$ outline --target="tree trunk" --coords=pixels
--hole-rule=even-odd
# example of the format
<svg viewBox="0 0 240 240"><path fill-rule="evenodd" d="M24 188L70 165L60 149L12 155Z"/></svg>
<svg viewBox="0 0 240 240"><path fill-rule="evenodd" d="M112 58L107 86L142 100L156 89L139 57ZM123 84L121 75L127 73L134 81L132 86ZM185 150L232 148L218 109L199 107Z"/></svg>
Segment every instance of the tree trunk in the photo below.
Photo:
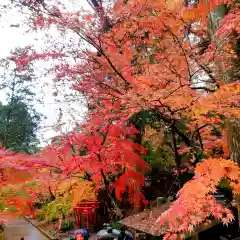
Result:
<svg viewBox="0 0 240 240"><path fill-rule="evenodd" d="M228 130L228 141L230 157L231 159L239 164L240 164L240 119L235 118L237 119L228 119L226 122L226 127ZM219 26L220 20L226 15L228 11L226 6L224 4L220 4L210 15L208 25L210 35L212 39L215 43L216 45L223 44L216 38L215 33L217 29ZM231 79L231 71L226 72L226 70L223 62L216 62L216 63L219 67L222 73L222 77L225 82L229 82Z"/></svg>
<svg viewBox="0 0 240 240"><path fill-rule="evenodd" d="M234 118L236 119L229 119L226 124L227 125L228 133L228 142L230 157L232 160L236 162L240 165L240 119Z"/></svg>
<svg viewBox="0 0 240 240"><path fill-rule="evenodd" d="M226 120L226 127L228 131L228 141L230 157L233 161L237 162L240 166L240 119L236 118L234 119L230 119ZM222 42L220 43L219 39L216 38L215 33L217 29L219 26L220 22L223 18L228 12L226 5L222 4L221 4L210 14L208 24L208 28L211 38L211 39L217 46L221 44L225 44ZM216 62L216 64L220 69L222 73L222 77L225 82L229 82L231 79L231 72L232 71L236 70L235 69L231 69L230 71L226 71L225 67L223 62Z"/></svg>
<svg viewBox="0 0 240 240"><path fill-rule="evenodd" d="M232 119L227 119L225 123L226 125L228 141L230 159L236 162L240 165L240 120L239 118L236 118ZM226 15L228 11L227 7L223 4L221 5L220 5L211 13L209 17L208 28L211 39L215 44L217 46L224 44L224 42L222 42L218 39L216 38L215 33L217 29L219 26L220 20ZM239 66L240 65L235 65L230 71L226 71L224 64L224 62L219 62L215 62L218 67L219 67L221 72L222 72L222 77L223 81L228 82L234 81L233 77L231 73L232 72L234 73ZM238 211L238 218L239 220L240 212L240 195L238 195L234 197L234 198L236 202L236 206ZM236 40L235 44L237 49L238 45L237 47L238 42ZM240 230L240 221L238 224Z"/></svg>
<svg viewBox="0 0 240 240"><path fill-rule="evenodd" d="M218 39L215 35L216 32L220 24L220 22L224 17L227 14L228 10L226 6L227 5L222 4L218 6L209 14L208 23L208 29L211 39L212 43L213 41L216 47L221 49L221 48L224 43L224 42ZM226 71L225 66L223 61L216 61L215 59L215 64L218 66L222 73L222 79L226 82L230 81L229 80L229 77L227 73L226 75Z"/></svg>

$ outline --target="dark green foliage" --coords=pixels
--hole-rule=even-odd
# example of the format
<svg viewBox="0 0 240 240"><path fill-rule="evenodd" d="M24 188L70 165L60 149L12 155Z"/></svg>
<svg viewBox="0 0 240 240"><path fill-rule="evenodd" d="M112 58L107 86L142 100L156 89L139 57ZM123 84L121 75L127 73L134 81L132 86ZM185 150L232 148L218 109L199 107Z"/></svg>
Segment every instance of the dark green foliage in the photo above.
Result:
<svg viewBox="0 0 240 240"><path fill-rule="evenodd" d="M137 143L141 144L143 135L144 135L145 130L145 126L150 125L152 125L157 122L157 123L159 122L159 118L158 113L154 110L143 110L133 115L129 120L129 124L133 124L136 128L138 131L139 129L139 134L137 134L136 141Z"/></svg>
<svg viewBox="0 0 240 240"><path fill-rule="evenodd" d="M144 160L150 164L152 168L152 174L156 174L158 172L170 172L175 162L174 157L171 150L168 146L164 146L161 148L157 148L155 151L153 148L151 144L152 143L146 142L143 145L148 149L148 153L145 157L144 155Z"/></svg>
<svg viewBox="0 0 240 240"><path fill-rule="evenodd" d="M18 101L14 102L10 104L4 105L0 103L0 141L3 146L8 149L11 149L17 152L22 152L30 154L36 152L37 148L38 140L36 134L40 120L40 115L34 112L30 112L27 105L25 103Z"/></svg>
<svg viewBox="0 0 240 240"><path fill-rule="evenodd" d="M69 231L73 229L73 222L67 219L65 219L62 221L61 230L61 231L65 232Z"/></svg>
<svg viewBox="0 0 240 240"><path fill-rule="evenodd" d="M37 132L42 116L38 113L36 111L34 107L35 103L40 101L39 95L36 95L37 80L34 74L33 69L31 66L26 67L21 73L17 71L15 63L9 59L1 60L1 66L5 69L4 73L0 78L0 87L6 97L6 103L0 103L0 143L4 148L12 150L16 152L22 152L28 154L34 153L38 150L37 146L39 143L37 136ZM14 52L19 53L25 50L17 49Z"/></svg>
<svg viewBox="0 0 240 240"><path fill-rule="evenodd" d="M114 229L121 230L122 226L123 228L122 224L121 224L118 222L112 222L111 224L111 228Z"/></svg>
<svg viewBox="0 0 240 240"><path fill-rule="evenodd" d="M154 124L155 122L159 121L159 115L157 111L153 110L143 110L135 114L130 118L129 122L135 126L138 130L140 130L144 129L145 126L148 125Z"/></svg>
<svg viewBox="0 0 240 240"><path fill-rule="evenodd" d="M187 119L183 119L174 121L174 123L170 120L164 117L159 111L153 109L151 110L143 110L134 115L130 118L129 123L134 125L139 131L139 133L137 136L136 141L140 144L146 145L149 151L148 155L145 159L151 164L153 168L157 169L157 168L161 171L168 171L175 163L179 166L183 162L189 158L189 156L182 156L176 155L176 153L182 143L186 144L189 148L190 147L194 148L194 142L191 138L187 128ZM145 133L145 126L149 126L158 132L163 131L164 137L163 142L161 146L152 146L151 142L145 143L143 141L143 137ZM175 141L173 141L173 125L175 131L174 135ZM197 155L197 148L196 151L195 155Z"/></svg>
<svg viewBox="0 0 240 240"><path fill-rule="evenodd" d="M154 64L155 60L154 61L154 57L155 56L151 55L149 57L149 62L152 64Z"/></svg>

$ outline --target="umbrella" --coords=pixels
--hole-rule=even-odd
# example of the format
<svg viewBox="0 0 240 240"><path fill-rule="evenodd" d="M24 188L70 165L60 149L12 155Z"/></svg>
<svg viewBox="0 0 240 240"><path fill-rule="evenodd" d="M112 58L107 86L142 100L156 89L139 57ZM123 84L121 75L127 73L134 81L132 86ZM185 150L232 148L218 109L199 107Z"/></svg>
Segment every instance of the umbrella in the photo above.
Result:
<svg viewBox="0 0 240 240"><path fill-rule="evenodd" d="M116 229L107 228L109 229L104 229L100 230L97 234L98 239L103 239L116 238L120 235L120 231Z"/></svg>

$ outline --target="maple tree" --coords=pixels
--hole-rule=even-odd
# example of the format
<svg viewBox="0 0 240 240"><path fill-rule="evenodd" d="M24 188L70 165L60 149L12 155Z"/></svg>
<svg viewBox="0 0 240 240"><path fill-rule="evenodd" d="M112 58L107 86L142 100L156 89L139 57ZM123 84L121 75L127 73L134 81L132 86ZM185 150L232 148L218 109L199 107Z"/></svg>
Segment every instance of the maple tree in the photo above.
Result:
<svg viewBox="0 0 240 240"><path fill-rule="evenodd" d="M53 161L49 162L45 154L53 159L49 149L45 149L41 154L41 156L37 155L33 156L21 154L12 153L2 149L1 152L1 187L0 196L1 216L4 220L15 218L16 216L29 215L40 215L43 213L47 216L50 221L53 217L58 217L66 208L68 212L81 201L91 201L96 200L97 196L94 183L85 181L83 174L79 173L72 175L62 175L61 165L57 164L55 166ZM35 202L43 203L41 210L36 212L35 207Z"/></svg>
<svg viewBox="0 0 240 240"><path fill-rule="evenodd" d="M120 122L112 124L106 124L100 128L98 124L96 128L92 128L85 132L74 132L57 140L57 143L51 145L50 149L51 153L47 152L40 157L43 159L50 158L51 164L55 165L62 168L64 175L70 178L76 176L80 172L84 173L88 181L93 181L96 185L97 189L104 187L108 189L108 193L114 203L112 192L114 188L117 198L121 198L121 193L125 190L125 186L127 185L130 200L138 205L143 198L140 189L144 184L144 180L143 173L150 168L148 165L139 155L144 153L145 149L140 145L136 144L129 139L137 132L135 128L126 126L123 129L123 124Z"/></svg>
<svg viewBox="0 0 240 240"><path fill-rule="evenodd" d="M38 191L39 187L36 177L39 175L39 169L44 165L34 156L27 155L21 154L16 154L1 148L0 164L1 174L0 198L1 212L0 214L2 219L13 218L17 216L28 215L34 214L34 201L38 199L36 192Z"/></svg>
<svg viewBox="0 0 240 240"><path fill-rule="evenodd" d="M121 199L121 193L127 190L131 202L138 204L145 199L140 190L144 183L144 173L150 168L142 158L146 151L141 145L141 141L136 141L136 135L140 131L131 125L129 119L142 110L156 112L156 121L165 123L155 128L159 133L171 139L172 152L174 156L176 173L190 172L195 173L195 178L185 184L179 193L179 197L172 206L159 220L162 225L166 219L169 222L165 239L175 239L179 233L192 230L211 215L226 223L232 220L232 215L228 210L219 205L211 195L222 178L228 178L234 193L239 193L238 183L234 182L239 177L239 168L232 161L221 159L229 157L226 135L225 118L240 116L239 99L240 86L239 81L227 82L222 78L222 65L225 69L231 68L232 60L240 59L232 44L232 33L239 34L239 2L231 0L198 1L193 5L185 4L181 1L150 0L146 1L138 0L119 1L113 6L105 1L99 15L99 10L92 14L81 12L68 12L56 6L49 5L43 1L21 0L23 4L34 11L34 28L47 28L54 24L60 31L71 30L92 47L86 50L72 49L68 51L79 61L74 64L64 63L67 53L58 54L53 50L41 54L28 50L25 55L11 57L21 70L31 61L43 58L60 58L61 63L54 68L58 81L75 80L73 88L85 96L89 109L86 122L81 127L81 131L75 131L62 137L57 143L52 144L51 151L42 156L49 158L49 163L57 164L68 177L82 171L88 175L88 180L96 182L98 188L105 187L113 201L111 189L115 188L116 197ZM230 9L215 34L219 41L209 38L207 23L211 12L220 4L224 4ZM187 154L188 158L184 162L182 156ZM194 200L196 208L192 208ZM154 227L160 227L158 222ZM204 90L206 94L197 90Z"/></svg>
<svg viewBox="0 0 240 240"><path fill-rule="evenodd" d="M218 203L212 194L217 192L217 187L221 180L223 179L227 180L231 187L234 194L239 194L239 168L235 162L219 158L215 159L209 158L202 163L198 164L195 170L195 178L185 184L178 194L178 199L173 204L170 209L161 215L159 219L160 223L166 231L165 239L174 239L177 237L177 233L184 238L184 232L192 232L197 225L204 223L209 223L212 221L211 216L218 220L220 219L226 225L234 219L231 211L223 206L222 204Z"/></svg>

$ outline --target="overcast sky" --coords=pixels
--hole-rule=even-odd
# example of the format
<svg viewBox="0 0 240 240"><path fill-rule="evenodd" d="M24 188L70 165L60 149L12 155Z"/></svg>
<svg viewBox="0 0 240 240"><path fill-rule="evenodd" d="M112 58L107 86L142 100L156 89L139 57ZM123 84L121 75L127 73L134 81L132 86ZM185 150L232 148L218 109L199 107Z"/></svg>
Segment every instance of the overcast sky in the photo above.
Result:
<svg viewBox="0 0 240 240"><path fill-rule="evenodd" d="M42 77L42 73L44 69L48 63L40 62L35 64L37 71L37 75L41 76L39 80L40 86L36 90L37 94L43 91L44 93L44 104L36 104L36 109L47 117L42 123L41 129L39 135L42 136L41 139L42 143L49 140L49 139L57 134L55 130L51 128L53 124L54 126L58 120L59 112L60 107L63 111L63 122L66 124L63 130L65 131L71 129L71 127L75 121L72 116L74 112L74 118L81 120L83 117L86 110L82 102L81 101L74 103L70 102L66 102L59 104L54 101L55 99L51 94L55 91L51 86L51 76ZM9 56L10 52L17 47L23 47L27 45L33 44L39 51L46 46L46 42L44 40L44 32L32 33L25 33L26 29L23 27L22 22L24 18L18 13L14 10L12 10L0 16L0 29L1 33L0 44L0 58L4 57ZM72 9L76 10L76 6L82 6L85 8L89 9L89 7L86 0L77 1L75 0L59 0L66 4L70 10ZM52 40L56 42L64 42L69 41L67 37L63 38L58 32L53 29L51 30ZM4 5L9 3L10 0L0 0L0 7ZM0 92L0 101L5 102L5 96L3 92ZM17 28L9 26L13 24L20 24L20 27ZM68 89L61 89L62 93L70 90ZM69 38L76 37L70 34ZM47 87L44 83L48 83ZM62 102L65 99L62 97ZM71 1L71 4L68 2Z"/></svg>

